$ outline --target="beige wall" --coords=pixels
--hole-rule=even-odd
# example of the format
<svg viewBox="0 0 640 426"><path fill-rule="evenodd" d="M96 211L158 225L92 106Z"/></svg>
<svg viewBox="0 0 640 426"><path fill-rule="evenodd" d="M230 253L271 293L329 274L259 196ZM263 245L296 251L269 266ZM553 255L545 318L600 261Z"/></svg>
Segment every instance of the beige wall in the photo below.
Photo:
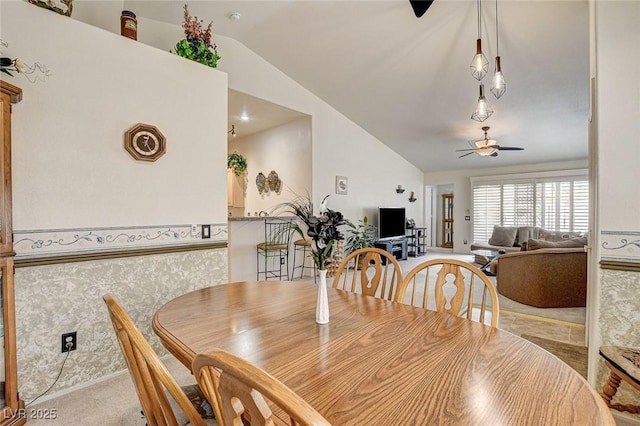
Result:
<svg viewBox="0 0 640 426"><path fill-rule="evenodd" d="M220 72L24 2L1 2L2 23L0 37L10 45L2 53L29 62L40 61L51 69L51 77L44 82L31 83L19 75L5 79L23 88L24 100L13 107L13 212L17 260L36 257L38 248L84 252L102 249L110 240L140 240L143 245L171 244L143 227L155 227L170 240L177 241L184 236L178 229L193 223L219 224L226 230L226 150L227 75ZM125 368L101 296L108 291L116 295L131 312L145 334L151 337L150 323L153 312L166 300L193 289L227 281L227 250L209 249L188 252L40 266L18 267L15 274L18 369L20 395L27 402L48 388L58 373L63 357L60 351L61 333L77 331L78 349L70 355L62 375L52 392L90 381ZM167 153L154 163L135 161L124 148L124 132L139 121L157 126L167 138Z"/></svg>
<svg viewBox="0 0 640 426"><path fill-rule="evenodd" d="M219 69L229 74L229 88L310 115L312 122L311 138L312 142L312 195L317 205L325 195L330 194L329 207L342 212L347 218L359 218L367 214L372 220L378 206L398 205L407 207L407 217L422 218L422 189L423 173L414 166L332 107L270 64L267 58L262 58L237 41L230 38L217 35L215 41L222 59L218 64ZM138 39L166 51L170 49L183 35L182 27L141 18ZM348 195L335 194L335 176L347 176L349 183ZM414 190L419 201L412 203L408 202L410 192ZM395 188L401 184L407 191L401 195L396 193Z"/></svg>
<svg viewBox="0 0 640 426"><path fill-rule="evenodd" d="M592 3L593 27L595 31L592 48L592 75L597 81L595 116L593 128L598 147L597 151L598 183L597 229L594 247L601 261L619 260L636 265L635 270L620 271L601 268L594 277L594 308L592 314L590 338L590 381L600 390L608 372L597 352L599 345L617 345L640 348L640 335L637 328L640 323L640 237L640 189L638 185L640 178L640 144L637 139L640 132L640 81L637 76L640 69L640 3L633 1L599 1ZM619 401L640 403L637 391L623 383L618 395ZM640 415L635 415L636 420L640 420Z"/></svg>
<svg viewBox="0 0 640 426"><path fill-rule="evenodd" d="M312 184L312 150L311 131L312 121L310 117L300 119L290 123L242 138L231 138L229 145L229 152L237 151L247 158L247 183L245 203L245 212L250 212L252 217L257 212L263 211L273 214L282 203L290 201L298 195L304 195L311 192ZM271 191L267 193L259 194L256 184L256 177L260 172L267 177L273 169L282 181L282 188L280 193Z"/></svg>

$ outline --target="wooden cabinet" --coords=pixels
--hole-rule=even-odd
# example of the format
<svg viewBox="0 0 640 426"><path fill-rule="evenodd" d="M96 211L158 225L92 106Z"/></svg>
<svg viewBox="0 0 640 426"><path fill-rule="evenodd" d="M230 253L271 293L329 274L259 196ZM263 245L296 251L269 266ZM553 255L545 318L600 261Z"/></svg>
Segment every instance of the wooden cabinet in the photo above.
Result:
<svg viewBox="0 0 640 426"><path fill-rule="evenodd" d="M454 222L453 217L453 194L442 194L442 248L453 248L453 226Z"/></svg>
<svg viewBox="0 0 640 426"><path fill-rule="evenodd" d="M228 169L227 174L228 205L228 207L244 207L245 193L245 174L239 176L234 173L231 169Z"/></svg>
<svg viewBox="0 0 640 426"><path fill-rule="evenodd" d="M24 402L19 399L17 380L17 367L14 296L14 276L12 234L11 169L11 104L19 102L22 96L22 89L0 80L0 133L2 137L2 146L0 150L0 175L2 179L0 194L0 282L2 302L1 304L2 314L0 318L0 328L3 332L3 349L0 353L0 411L0 425L23 425L26 421L24 407Z"/></svg>

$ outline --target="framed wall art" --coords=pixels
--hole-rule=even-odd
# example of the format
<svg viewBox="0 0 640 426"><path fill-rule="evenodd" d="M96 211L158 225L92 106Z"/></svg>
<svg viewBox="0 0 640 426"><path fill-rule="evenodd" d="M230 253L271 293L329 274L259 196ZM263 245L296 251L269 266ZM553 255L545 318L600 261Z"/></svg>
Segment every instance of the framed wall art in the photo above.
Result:
<svg viewBox="0 0 640 426"><path fill-rule="evenodd" d="M348 195L348 178L344 176L336 176L335 185L335 190L336 194Z"/></svg>

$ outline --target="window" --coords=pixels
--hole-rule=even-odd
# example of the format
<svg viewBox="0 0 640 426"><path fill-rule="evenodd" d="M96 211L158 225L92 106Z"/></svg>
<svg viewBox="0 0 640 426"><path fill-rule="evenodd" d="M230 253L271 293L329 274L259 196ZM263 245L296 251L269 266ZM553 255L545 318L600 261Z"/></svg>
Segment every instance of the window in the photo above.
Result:
<svg viewBox="0 0 640 426"><path fill-rule="evenodd" d="M586 170L565 172L556 172L474 178L471 178L473 202L473 241L488 241L491 236L494 225L511 226L538 226L548 230L561 231L586 232L588 228L589 210L589 188Z"/></svg>

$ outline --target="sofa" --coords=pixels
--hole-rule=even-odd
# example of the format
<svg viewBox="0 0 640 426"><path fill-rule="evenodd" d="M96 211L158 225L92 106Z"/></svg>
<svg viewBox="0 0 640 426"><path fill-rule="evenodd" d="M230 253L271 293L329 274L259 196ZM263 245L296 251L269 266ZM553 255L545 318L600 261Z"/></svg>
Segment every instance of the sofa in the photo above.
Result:
<svg viewBox="0 0 640 426"><path fill-rule="evenodd" d="M471 251L484 250L499 252L499 251L510 252L517 252L522 250L522 246L530 239L535 239L547 241L561 241L582 235L578 232L552 231L546 230L540 227L526 226L512 227L495 225L493 229L492 234L488 242L473 242L470 247Z"/></svg>
<svg viewBox="0 0 640 426"><path fill-rule="evenodd" d="M498 293L517 302L541 308L574 307L586 306L587 258L584 246L588 244L586 237L577 232L550 231L540 227L525 226L517 227L508 227L495 225L489 242L474 242L471 246L472 252L476 251L476 263L485 263L481 250L487 250L501 254L491 261L490 272L497 276L496 280Z"/></svg>
<svg viewBox="0 0 640 426"><path fill-rule="evenodd" d="M587 254L583 248L587 243L586 237L573 237L559 241L552 241L529 239L525 246L526 250L503 254L496 258L492 269L497 275L497 287L498 293L514 301L539 308L586 307L587 273Z"/></svg>
<svg viewBox="0 0 640 426"><path fill-rule="evenodd" d="M550 248L530 251L524 251L502 255L497 260L497 287L498 293L516 302L540 308L582 307L586 306L587 272L587 253L582 249L555 249Z"/></svg>

